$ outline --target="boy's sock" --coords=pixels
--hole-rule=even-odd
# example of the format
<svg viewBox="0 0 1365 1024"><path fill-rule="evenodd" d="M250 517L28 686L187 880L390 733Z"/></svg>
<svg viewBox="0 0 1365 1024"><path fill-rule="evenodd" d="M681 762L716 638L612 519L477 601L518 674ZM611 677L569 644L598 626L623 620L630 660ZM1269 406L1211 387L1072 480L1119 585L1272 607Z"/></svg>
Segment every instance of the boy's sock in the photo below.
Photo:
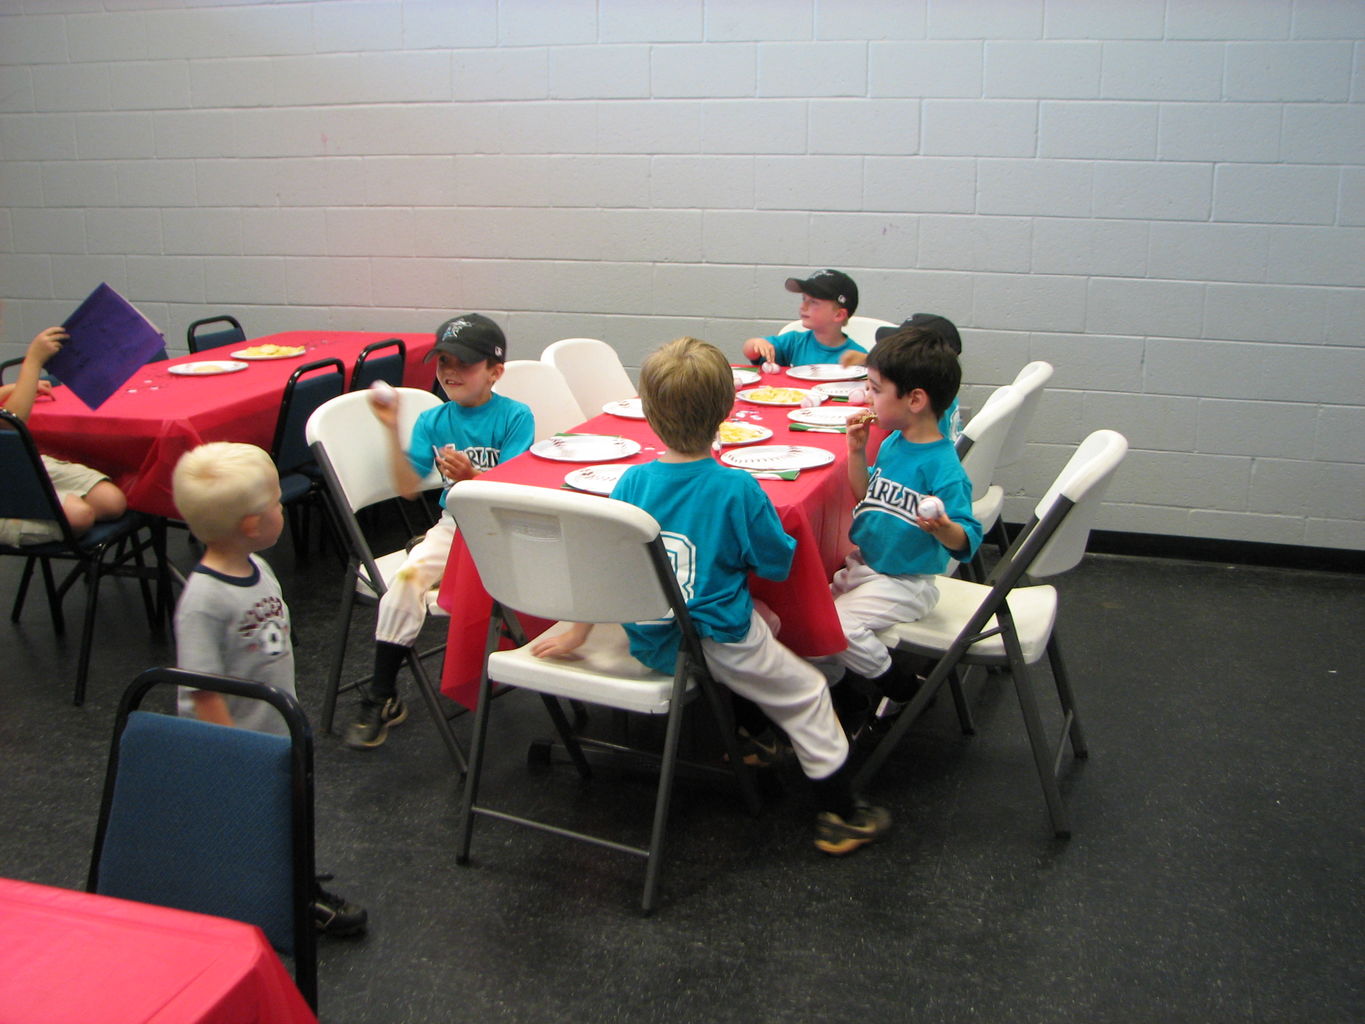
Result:
<svg viewBox="0 0 1365 1024"><path fill-rule="evenodd" d="M373 678L364 688L364 698L367 703L378 705L396 696L398 671L402 668L411 649L409 646L377 640L376 645Z"/></svg>
<svg viewBox="0 0 1365 1024"><path fill-rule="evenodd" d="M822 779L811 780L815 792L816 806L820 811L833 813L845 819L852 815L855 807L855 800L852 790L847 762L832 774Z"/></svg>

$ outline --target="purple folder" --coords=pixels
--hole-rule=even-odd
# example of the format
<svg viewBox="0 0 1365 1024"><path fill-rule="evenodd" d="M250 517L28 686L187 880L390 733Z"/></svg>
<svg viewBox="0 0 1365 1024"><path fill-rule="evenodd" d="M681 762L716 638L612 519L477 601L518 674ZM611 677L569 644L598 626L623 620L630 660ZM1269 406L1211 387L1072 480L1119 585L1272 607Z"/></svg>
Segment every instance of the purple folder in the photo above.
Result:
<svg viewBox="0 0 1365 1024"><path fill-rule="evenodd" d="M99 407L148 361L164 353L164 338L150 321L106 283L101 283L62 324L71 337L45 367L92 409Z"/></svg>

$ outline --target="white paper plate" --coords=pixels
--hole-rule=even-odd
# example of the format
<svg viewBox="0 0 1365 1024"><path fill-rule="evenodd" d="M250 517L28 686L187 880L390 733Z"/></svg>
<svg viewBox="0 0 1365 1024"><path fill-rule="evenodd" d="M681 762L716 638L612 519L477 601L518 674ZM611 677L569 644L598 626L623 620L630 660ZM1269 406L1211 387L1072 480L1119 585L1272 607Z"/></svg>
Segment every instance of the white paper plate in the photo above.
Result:
<svg viewBox="0 0 1365 1024"><path fill-rule="evenodd" d="M636 397L607 403L602 407L602 411L612 415L633 419L646 419L642 406L642 399Z"/></svg>
<svg viewBox="0 0 1365 1024"><path fill-rule="evenodd" d="M816 384L812 390L827 398L841 398L847 400L854 391L862 390L865 392L866 386L865 381L860 380L856 381L838 381Z"/></svg>
<svg viewBox="0 0 1365 1024"><path fill-rule="evenodd" d="M740 468L753 471L781 472L813 468L829 464L834 460L834 454L822 448L797 445L763 445L751 447L740 448L724 452L720 458L723 463Z"/></svg>
<svg viewBox="0 0 1365 1024"><path fill-rule="evenodd" d="M864 406L843 406L824 406L812 408L802 408L789 411L786 416L794 422L814 426L844 427L849 416L864 413Z"/></svg>
<svg viewBox="0 0 1365 1024"><path fill-rule="evenodd" d="M245 370L249 367L247 362L224 360L210 360L171 365L166 370L173 375L200 376L224 374Z"/></svg>
<svg viewBox="0 0 1365 1024"><path fill-rule="evenodd" d="M758 384L761 379L761 374L755 369L740 368L732 367L734 382L736 387L745 387L751 385Z"/></svg>
<svg viewBox="0 0 1365 1024"><path fill-rule="evenodd" d="M717 439L721 445L728 447L755 444L769 439L774 435L772 430L759 424L730 420L721 423L721 429L717 435Z"/></svg>
<svg viewBox="0 0 1365 1024"><path fill-rule="evenodd" d="M575 489L608 497L622 475L631 466L619 464L608 464L584 467L570 472L564 478L565 484Z"/></svg>
<svg viewBox="0 0 1365 1024"><path fill-rule="evenodd" d="M554 436L537 442L529 449L532 454L551 460L569 462L600 462L629 457L639 452L642 446L630 439L608 435L571 434Z"/></svg>
<svg viewBox="0 0 1365 1024"><path fill-rule="evenodd" d="M755 404L774 406L800 406L805 398L809 398L816 404L824 400L824 396L809 390L791 388L766 386L764 387L741 390L736 396L741 400Z"/></svg>
<svg viewBox="0 0 1365 1024"><path fill-rule="evenodd" d="M271 360L296 358L306 354L306 346L284 346L264 345L245 348L230 353L234 360ZM263 348L267 351L258 351ZM279 351L268 351L274 349Z"/></svg>
<svg viewBox="0 0 1365 1024"><path fill-rule="evenodd" d="M862 366L842 366L835 364L809 364L789 368L786 373L795 379L811 381L846 381L866 378L866 369Z"/></svg>

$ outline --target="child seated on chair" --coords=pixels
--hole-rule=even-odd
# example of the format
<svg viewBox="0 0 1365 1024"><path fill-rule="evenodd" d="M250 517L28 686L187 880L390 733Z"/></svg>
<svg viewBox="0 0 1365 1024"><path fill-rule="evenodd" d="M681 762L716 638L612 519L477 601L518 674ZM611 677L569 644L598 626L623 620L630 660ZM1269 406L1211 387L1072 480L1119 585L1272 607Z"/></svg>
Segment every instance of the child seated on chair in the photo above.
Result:
<svg viewBox="0 0 1365 1024"><path fill-rule="evenodd" d="M760 485L745 471L724 466L712 457L712 441L734 402L733 372L718 348L686 336L664 346L646 359L640 371L640 392L647 421L667 447L658 460L628 469L613 490L612 497L643 508L659 522L709 666L715 678L741 697L754 702L790 739L804 773L813 780L819 808L816 847L830 854L844 854L881 837L890 826L889 814L854 798L847 763L849 749L821 673L778 642L748 593L749 572L779 581L787 576L796 547ZM675 622L625 624L632 654L650 668L667 675L673 674L681 635ZM592 625L575 624L568 632L538 640L531 650L540 657L566 656L585 641Z"/></svg>
<svg viewBox="0 0 1365 1024"><path fill-rule="evenodd" d="M815 272L808 279L788 278L785 283L786 290L803 295L798 312L803 330L745 340L743 355L755 364L772 363L782 366L839 363L844 356L865 354L865 349L846 335L843 330L858 306L857 286L848 275L838 270L826 269Z"/></svg>
<svg viewBox="0 0 1365 1024"><path fill-rule="evenodd" d="M390 467L396 491L408 498L416 498L434 460L448 486L469 479L529 449L534 439L534 420L529 406L491 390L504 371L506 340L500 328L487 317L472 312L449 320L437 328L435 345L427 358L437 359L437 379L450 401L419 414L405 448L398 434L398 406L375 393L370 408L389 436ZM441 579L457 527L447 512L409 552L379 602L374 669L344 740L353 749L372 749L385 742L390 727L404 721L408 711L397 695L397 674L411 651L425 619L428 590ZM443 490L439 503L444 510L447 494Z"/></svg>
<svg viewBox="0 0 1365 1024"><path fill-rule="evenodd" d="M981 541L982 529L972 514L972 487L952 444L942 434L938 419L954 399L961 381L956 352L940 337L919 327L908 327L879 341L867 358L869 411L849 417L847 433L849 482L856 500L850 538L856 546L830 584L847 642L846 650L823 662L833 678L846 680L835 688L846 719L857 718L862 702L854 691L864 688L895 703L909 700L916 687L915 672L894 667L891 654L875 634L893 623L921 619L939 599L934 577L945 570L949 557L967 562ZM869 472L866 450L872 421L888 431ZM942 507L925 512L920 504L931 495Z"/></svg>
<svg viewBox="0 0 1365 1024"><path fill-rule="evenodd" d="M268 454L254 445L214 441L183 454L172 474L173 497L178 513L205 548L199 563L190 571L176 609L174 622L178 668L190 671L235 677L267 685L295 695L294 663L290 617L277 580L267 563L255 553L273 546L284 527L278 473ZM208 691L181 689L178 713L218 724L289 736L288 726L277 710L265 702ZM367 911L316 885L312 910L317 929L334 936L358 935L367 929Z"/></svg>
<svg viewBox="0 0 1365 1024"><path fill-rule="evenodd" d="M68 462L43 454L41 458L73 534L78 537L88 532L96 522L118 519L126 510L126 499L122 491L104 474L78 463ZM26 423L37 396L51 393L51 383L40 378L43 367L60 349L69 336L62 327L48 327L33 338L26 352L17 380L12 385L0 385L0 406ZM0 543L14 545L34 545L61 539L61 526L53 520L0 519Z"/></svg>

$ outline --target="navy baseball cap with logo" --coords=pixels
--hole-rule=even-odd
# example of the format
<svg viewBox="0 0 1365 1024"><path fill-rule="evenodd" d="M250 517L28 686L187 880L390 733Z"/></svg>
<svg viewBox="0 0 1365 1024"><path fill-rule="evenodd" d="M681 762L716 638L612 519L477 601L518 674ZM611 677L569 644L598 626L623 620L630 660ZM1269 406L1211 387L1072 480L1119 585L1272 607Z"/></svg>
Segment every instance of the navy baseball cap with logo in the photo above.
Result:
<svg viewBox="0 0 1365 1024"><path fill-rule="evenodd" d="M786 279L785 286L788 291L795 293L801 293L817 299L832 300L852 315L858 305L858 291L855 283L848 275L838 270L826 269L813 272L808 279L790 278Z"/></svg>
<svg viewBox="0 0 1365 1024"><path fill-rule="evenodd" d="M878 328L874 336L878 342L909 328L918 328L940 339L960 355L962 350L961 337L954 323L941 315L925 313L917 313L902 322L899 326Z"/></svg>
<svg viewBox="0 0 1365 1024"><path fill-rule="evenodd" d="M504 334L497 324L487 317L476 313L467 313L446 321L435 331L435 344L424 360L431 360L439 352L450 354L464 363L473 364L489 360L499 363L506 362L506 342Z"/></svg>

